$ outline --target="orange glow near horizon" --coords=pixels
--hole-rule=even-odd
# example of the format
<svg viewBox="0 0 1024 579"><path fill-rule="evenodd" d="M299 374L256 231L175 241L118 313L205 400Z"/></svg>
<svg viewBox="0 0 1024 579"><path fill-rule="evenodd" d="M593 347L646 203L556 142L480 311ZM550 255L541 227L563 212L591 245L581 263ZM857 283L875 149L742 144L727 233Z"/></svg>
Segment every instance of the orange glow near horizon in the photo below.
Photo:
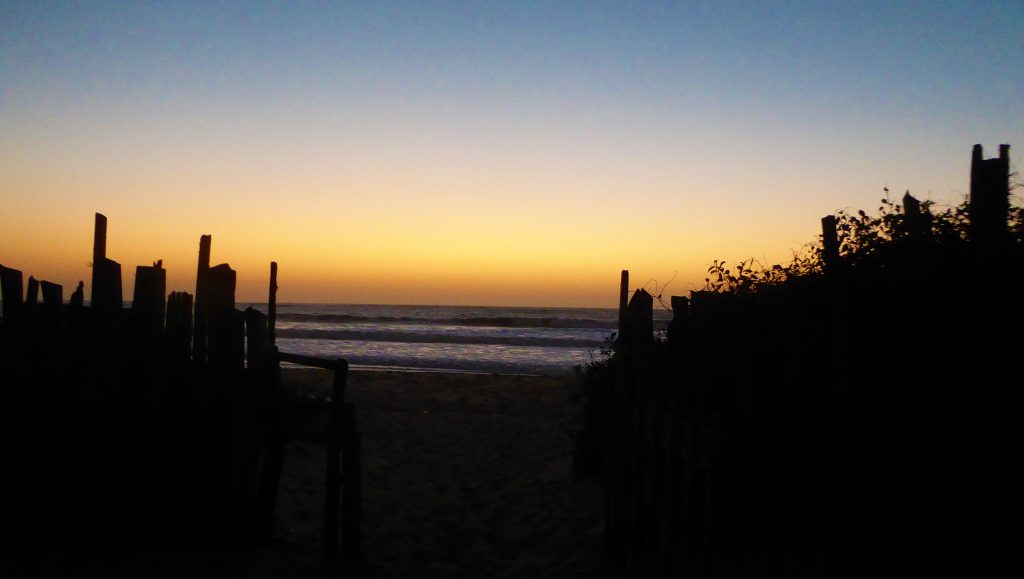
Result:
<svg viewBox="0 0 1024 579"><path fill-rule="evenodd" d="M870 10L837 7L827 16L796 7L585 4L412 4L382 8L373 3L192 5L1 3L0 19L0 263L64 285L66 296L80 279L89 284L94 211L108 216L108 256L122 264L124 297L130 301L135 267L163 258L170 290L194 291L199 236L211 233L213 263L229 263L238 273L238 301L265 301L269 261L280 263L280 301L305 302L616 307L620 269L630 269L633 287L675 279L664 293L682 295L702 287L706 268L715 259L786 263L794 250L816 238L821 217L842 208L875 210L884 187L939 202L957 202L967 189L971 145L1010 143L1014 167L1024 151L1024 100L1019 99L1023 52L1006 39L1019 37L1020 11L1007 7L975 11L924 7Z"/></svg>

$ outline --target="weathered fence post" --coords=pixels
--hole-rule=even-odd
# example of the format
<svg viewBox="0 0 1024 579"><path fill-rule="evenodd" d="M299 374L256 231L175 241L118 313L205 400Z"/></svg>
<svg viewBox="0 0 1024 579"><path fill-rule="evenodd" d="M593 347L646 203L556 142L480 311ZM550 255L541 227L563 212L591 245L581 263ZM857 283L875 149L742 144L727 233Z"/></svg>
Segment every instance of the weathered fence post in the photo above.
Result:
<svg viewBox="0 0 1024 579"><path fill-rule="evenodd" d="M96 312L101 312L105 315L119 314L123 306L121 279L121 268L120 264L106 257L107 217L97 212L95 218L91 298L92 309Z"/></svg>
<svg viewBox="0 0 1024 579"><path fill-rule="evenodd" d="M43 303L48 309L53 308L57 308L63 304L62 290L62 286L48 281L42 280L40 284L42 292Z"/></svg>
<svg viewBox="0 0 1024 579"><path fill-rule="evenodd" d="M132 314L135 338L139 342L135 345L147 351L147 357L159 349L164 335L164 320L166 305L166 272L162 267L162 259L150 267L137 265L132 306Z"/></svg>
<svg viewBox="0 0 1024 579"><path fill-rule="evenodd" d="M626 412L626 444L627 502L629 511L626 518L628 528L625 536L628 540L626 559L627 570L642 576L647 572L651 557L650 532L654 507L650 502L653 478L652 463L654 451L648 427L653 419L654 406L652 377L653 345L653 297L643 289L637 289L627 307L624 361L627 379L625 408Z"/></svg>
<svg viewBox="0 0 1024 579"><path fill-rule="evenodd" d="M277 282L278 265L277 262L271 262L268 303L267 324L267 343L272 346L276 344L276 296L278 287Z"/></svg>
<svg viewBox="0 0 1024 579"><path fill-rule="evenodd" d="M211 367L230 368L240 368L243 360L243 349L240 320L236 318L235 303L236 272L226 264L220 264L206 271L204 287L207 297L206 309L207 336L206 355ZM196 333L200 331L197 326Z"/></svg>
<svg viewBox="0 0 1024 579"><path fill-rule="evenodd" d="M268 333L268 318L264 314L249 306L243 313L246 331L246 353L247 367L253 370L262 369L261 362L267 354L267 350L269 346Z"/></svg>
<svg viewBox="0 0 1024 579"><path fill-rule="evenodd" d="M628 304L629 286L629 274L628 270L622 270L621 274L619 294L619 302L618 323L619 337L621 338L625 325L626 319L626 313Z"/></svg>
<svg viewBox="0 0 1024 579"><path fill-rule="evenodd" d="M6 323L16 320L19 316L23 307L23 281L22 272L18 270L5 267L0 264L0 294L2 294L3 316Z"/></svg>
<svg viewBox="0 0 1024 579"><path fill-rule="evenodd" d="M210 267L211 235L201 235L196 280L196 289L194 298L195 314L193 328L193 360L197 363L201 364L206 362L207 354L208 295L207 280Z"/></svg>
<svg viewBox="0 0 1024 579"><path fill-rule="evenodd" d="M266 420L262 466L259 476L256 500L256 533L260 539L269 539L273 526L277 491L283 467L285 451L285 437L279 397L280 385L280 361L276 346L269 346L263 376L268 404L264 409Z"/></svg>
<svg viewBox="0 0 1024 579"><path fill-rule="evenodd" d="M1009 145L1000 145L1000 157L992 159L983 159L983 149L979 143L973 146L972 157L969 208L970 220L968 231L971 240L980 244L998 243L1006 238L1009 207Z"/></svg>
<svg viewBox="0 0 1024 579"><path fill-rule="evenodd" d="M621 485L623 429L623 411L621 405L623 382L621 363L615 369L615 375L611 377L606 385L605 422L605 475L606 481L605 504L605 538L607 549L616 557L622 552L622 535L624 531L622 521L624 510L621 494ZM620 277L618 322L617 333L615 341L616 349L620 351L625 339L626 311L628 302L629 270L622 270Z"/></svg>
<svg viewBox="0 0 1024 579"><path fill-rule="evenodd" d="M190 358L191 349L192 309L193 301L191 295L185 292L171 292L167 303L165 343L168 360L177 363L186 363Z"/></svg>
<svg viewBox="0 0 1024 579"><path fill-rule="evenodd" d="M928 225L927 220L929 216L921 208L921 203L907 191L902 200L904 211L904 230L907 235L913 238L917 238L926 233Z"/></svg>
<svg viewBox="0 0 1024 579"><path fill-rule="evenodd" d="M343 408L348 366L345 360L339 358L334 369L332 392L327 438L326 488L324 546L324 554L325 562L330 563L338 556L338 519L340 492L342 482L339 463L344 414Z"/></svg>
<svg viewBox="0 0 1024 579"><path fill-rule="evenodd" d="M823 248L823 260L826 268L833 269L838 266L839 258L839 244L837 232L837 223L835 215L827 215L821 219Z"/></svg>
<svg viewBox="0 0 1024 579"><path fill-rule="evenodd" d="M27 282L27 290L25 298L25 304L28 306L33 306L38 303L39 295L39 282L34 277L30 275Z"/></svg>
<svg viewBox="0 0 1024 579"><path fill-rule="evenodd" d="M342 475L343 496L342 501L342 557L349 562L356 562L361 556L362 478L362 450L354 404L346 402L343 406Z"/></svg>
<svg viewBox="0 0 1024 579"><path fill-rule="evenodd" d="M835 529L843 528L847 523L849 501L852 490L854 440L853 394L847 357L849 338L846 331L847 305L846 301L847 281L846 271L839 259L839 245L836 219L832 214L822 218L823 257L828 288L829 361L830 371L827 378L828 396L828 424L831 446L831 508L844 511L833 515L832 520Z"/></svg>

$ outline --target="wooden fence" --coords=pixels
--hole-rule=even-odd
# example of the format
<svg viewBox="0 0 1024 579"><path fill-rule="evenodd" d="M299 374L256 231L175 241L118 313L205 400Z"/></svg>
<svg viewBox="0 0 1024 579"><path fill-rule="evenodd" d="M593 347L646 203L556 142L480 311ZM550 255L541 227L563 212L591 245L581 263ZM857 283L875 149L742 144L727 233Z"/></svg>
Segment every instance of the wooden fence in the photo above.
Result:
<svg viewBox="0 0 1024 579"><path fill-rule="evenodd" d="M939 551L936 561L968 549L967 545L1017 532L1024 509L1015 457L1024 438L1022 372L1015 360L1024 345L1020 332L1024 318L1018 295L1024 283L1024 251L1007 231L1009 149L1004 144L997 159L983 160L980 145L973 153L969 240L945 245L928 242L919 203L907 195L901 233L878 261L854 264L839 249L844 235L833 216L822 219L825 271L745 296L698 291L672 300L673 319L663 337L652 332L653 298L644 290L629 291L628 271L621 274L619 330L606 402L606 538L610 554L631 577L684 577L781 575L834 570L840 560L849 565L894 553Z"/></svg>
<svg viewBox="0 0 1024 579"><path fill-rule="evenodd" d="M271 535L278 484L284 464L286 440L311 437L326 442L326 489L324 517L324 554L326 562L359 557L361 482L361 449L354 408L344 400L348 363L279 352L275 344L277 264L272 262L267 313L235 307L235 272L227 263L210 267L211 236L201 236L195 295L166 291L166 273L161 262L137 267L131 308L123 308L120 264L106 256L106 217L96 214L91 298L86 306L82 282L64 304L62 286L28 277L26 294L21 271L0 266L3 313L0 323L1 428L4 546L39 546L66 539L67 528L77 535L73 542L91 536L235 546L264 542ZM324 368L334 371L333 392L323 411L330 413L327 433L294 432L285 427L288 405L280 386L281 362ZM340 512L342 551L338 554Z"/></svg>

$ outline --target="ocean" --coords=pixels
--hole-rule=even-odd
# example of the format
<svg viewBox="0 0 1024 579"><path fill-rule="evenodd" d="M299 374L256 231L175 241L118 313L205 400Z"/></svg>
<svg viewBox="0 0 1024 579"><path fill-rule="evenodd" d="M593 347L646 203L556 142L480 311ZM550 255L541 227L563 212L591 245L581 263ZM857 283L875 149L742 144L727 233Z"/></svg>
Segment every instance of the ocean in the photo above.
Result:
<svg viewBox="0 0 1024 579"><path fill-rule="evenodd" d="M558 308L295 304L279 304L277 312L277 344L280 351L329 358L344 358L355 368L421 371L476 372L515 374L557 375L571 372L573 367L590 361L617 328L617 310L594 308ZM656 311L656 327L663 327L670 317L668 312ZM266 304L256 304L257 310L266 311Z"/></svg>

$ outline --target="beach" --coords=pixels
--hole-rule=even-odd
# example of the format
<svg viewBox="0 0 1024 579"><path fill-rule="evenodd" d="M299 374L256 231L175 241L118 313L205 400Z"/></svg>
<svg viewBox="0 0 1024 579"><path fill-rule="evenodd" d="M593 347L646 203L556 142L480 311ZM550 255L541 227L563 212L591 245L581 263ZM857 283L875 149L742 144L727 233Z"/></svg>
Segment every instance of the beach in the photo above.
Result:
<svg viewBox="0 0 1024 579"><path fill-rule="evenodd" d="M602 550L603 496L599 480L573 480L570 432L579 421L575 379L510 375L372 371L352 371L349 378L347 398L355 404L363 446L363 560L350 576L369 577L606 577L608 565ZM278 498L278 534L283 540L277 548L259 553L250 563L253 577L287 577L320 573L325 448L320 442L290 442ZM281 382L300 398L323 397L329 392L330 373L286 368Z"/></svg>

